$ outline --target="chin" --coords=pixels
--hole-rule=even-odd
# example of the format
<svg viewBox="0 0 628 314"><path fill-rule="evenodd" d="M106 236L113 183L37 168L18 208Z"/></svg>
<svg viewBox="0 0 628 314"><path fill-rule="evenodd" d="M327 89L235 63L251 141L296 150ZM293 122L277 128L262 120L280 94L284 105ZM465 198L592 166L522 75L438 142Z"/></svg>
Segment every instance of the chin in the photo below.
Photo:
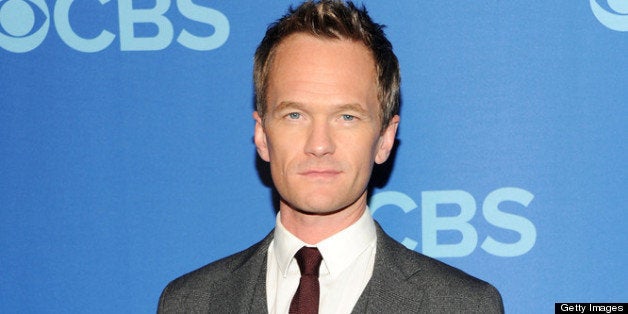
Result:
<svg viewBox="0 0 628 314"><path fill-rule="evenodd" d="M337 198L317 197L309 196L310 201L300 202L288 203L289 207L301 213L311 215L318 215L322 216L331 215L342 211L355 203L353 202L339 203Z"/></svg>

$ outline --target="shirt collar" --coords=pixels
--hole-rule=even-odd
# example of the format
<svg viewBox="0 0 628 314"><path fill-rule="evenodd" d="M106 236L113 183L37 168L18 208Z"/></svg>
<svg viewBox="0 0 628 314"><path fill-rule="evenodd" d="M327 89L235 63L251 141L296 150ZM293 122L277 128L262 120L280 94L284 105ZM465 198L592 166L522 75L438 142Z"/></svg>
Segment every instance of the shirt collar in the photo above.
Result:
<svg viewBox="0 0 628 314"><path fill-rule="evenodd" d="M348 227L315 245L320 251L323 258L323 264L331 276L335 276L341 273L363 253L368 248L376 243L376 228L369 209L367 207L362 216L354 223ZM302 246L311 246L302 241L292 234L281 224L280 217L280 213L278 213L276 219L276 227L274 233L274 238L273 245L279 269L283 276L287 276L288 271L290 264L294 259L295 254Z"/></svg>

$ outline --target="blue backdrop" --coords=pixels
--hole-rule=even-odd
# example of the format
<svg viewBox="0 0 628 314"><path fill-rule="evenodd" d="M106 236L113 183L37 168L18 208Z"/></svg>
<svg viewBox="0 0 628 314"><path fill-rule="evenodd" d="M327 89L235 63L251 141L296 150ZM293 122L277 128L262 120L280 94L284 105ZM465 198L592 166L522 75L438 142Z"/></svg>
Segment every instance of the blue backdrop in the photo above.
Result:
<svg viewBox="0 0 628 314"><path fill-rule="evenodd" d="M252 55L268 24L286 12L289 1L129 0L0 0L0 293L0 313L154 313L158 296L169 280L219 258L245 248L265 236L275 223L271 191L259 174L253 141ZM553 312L554 302L626 302L628 295L626 215L627 192L628 0L493 1L363 1L376 21L384 24L402 65L402 119L392 173L386 184L374 189L370 208L385 229L406 246L440 259L494 284L503 294L507 313Z"/></svg>

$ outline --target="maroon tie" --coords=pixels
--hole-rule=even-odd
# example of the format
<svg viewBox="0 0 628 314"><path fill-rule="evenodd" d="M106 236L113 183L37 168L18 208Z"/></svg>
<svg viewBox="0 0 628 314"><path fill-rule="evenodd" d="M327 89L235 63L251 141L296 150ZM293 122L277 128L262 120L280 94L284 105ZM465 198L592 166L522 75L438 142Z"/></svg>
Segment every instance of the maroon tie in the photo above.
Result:
<svg viewBox="0 0 628 314"><path fill-rule="evenodd" d="M314 247L302 247L295 255L301 274L301 276L298 288L291 302L289 312L291 314L318 314L319 298L320 291L318 278L319 274L319 268L322 261L322 257L318 249Z"/></svg>

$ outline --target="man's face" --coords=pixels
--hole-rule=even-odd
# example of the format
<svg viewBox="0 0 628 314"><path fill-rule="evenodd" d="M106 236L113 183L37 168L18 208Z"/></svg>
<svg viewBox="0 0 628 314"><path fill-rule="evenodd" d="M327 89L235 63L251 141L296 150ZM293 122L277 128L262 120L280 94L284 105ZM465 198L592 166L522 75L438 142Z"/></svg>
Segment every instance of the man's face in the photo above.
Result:
<svg viewBox="0 0 628 314"><path fill-rule="evenodd" d="M386 130L381 132L375 65L372 55L363 44L349 40L321 39L305 34L294 34L284 40L278 47L270 70L265 121L255 111L254 116L256 120L255 141L260 157L269 162L274 183L281 197L280 210L287 208L310 214L328 214L360 204L366 204L366 190L374 162L383 163L388 157L393 144L399 117L395 116Z"/></svg>

